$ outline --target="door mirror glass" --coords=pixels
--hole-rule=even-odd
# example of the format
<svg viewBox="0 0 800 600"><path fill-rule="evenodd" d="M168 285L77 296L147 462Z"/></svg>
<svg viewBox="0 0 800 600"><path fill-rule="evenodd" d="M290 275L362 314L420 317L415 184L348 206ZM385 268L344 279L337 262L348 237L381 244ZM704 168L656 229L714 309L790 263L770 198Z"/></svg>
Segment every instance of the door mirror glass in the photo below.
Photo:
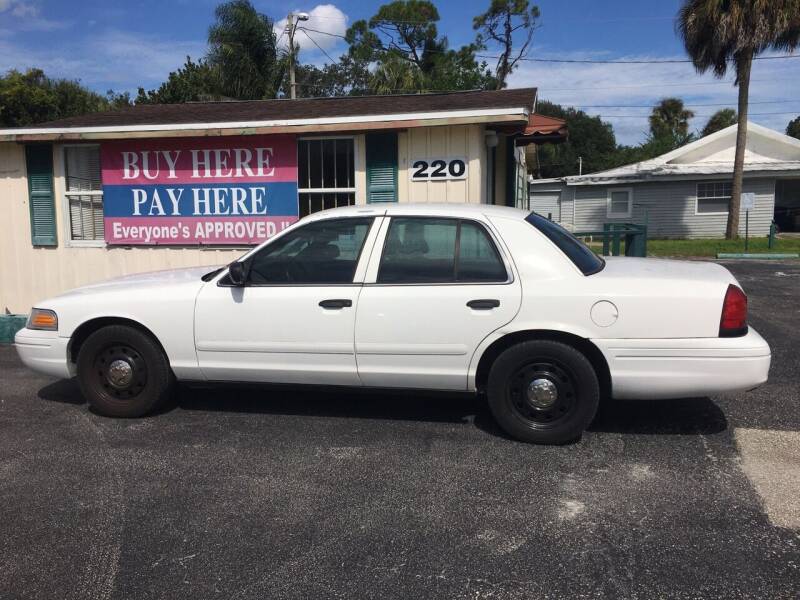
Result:
<svg viewBox="0 0 800 600"><path fill-rule="evenodd" d="M228 276L231 282L235 286L243 286L246 281L246 273L244 263L237 261L233 261L228 268Z"/></svg>

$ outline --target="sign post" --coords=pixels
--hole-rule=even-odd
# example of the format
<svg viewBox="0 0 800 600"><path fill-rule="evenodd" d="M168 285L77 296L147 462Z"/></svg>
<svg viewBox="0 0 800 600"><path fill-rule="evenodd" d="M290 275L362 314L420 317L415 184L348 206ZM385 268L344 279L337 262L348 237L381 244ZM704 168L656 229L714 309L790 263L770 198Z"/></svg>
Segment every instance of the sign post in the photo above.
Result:
<svg viewBox="0 0 800 600"><path fill-rule="evenodd" d="M747 253L749 248L749 212L754 208L755 198L755 194L751 192L746 193L741 193L741 199L742 207L745 211L746 222L745 225L745 253Z"/></svg>

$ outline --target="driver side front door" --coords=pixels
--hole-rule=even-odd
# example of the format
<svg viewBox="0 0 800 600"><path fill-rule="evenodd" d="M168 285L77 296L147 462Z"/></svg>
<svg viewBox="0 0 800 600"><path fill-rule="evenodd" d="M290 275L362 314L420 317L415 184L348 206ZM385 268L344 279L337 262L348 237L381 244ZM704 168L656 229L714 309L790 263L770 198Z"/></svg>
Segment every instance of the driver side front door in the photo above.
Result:
<svg viewBox="0 0 800 600"><path fill-rule="evenodd" d="M354 349L354 325L364 268L359 267L374 242L380 219L372 216L320 220L292 229L245 260L248 277L244 287L233 286L226 274L205 285L198 296L195 311L195 342L200 369L207 380L342 385L359 385Z"/></svg>

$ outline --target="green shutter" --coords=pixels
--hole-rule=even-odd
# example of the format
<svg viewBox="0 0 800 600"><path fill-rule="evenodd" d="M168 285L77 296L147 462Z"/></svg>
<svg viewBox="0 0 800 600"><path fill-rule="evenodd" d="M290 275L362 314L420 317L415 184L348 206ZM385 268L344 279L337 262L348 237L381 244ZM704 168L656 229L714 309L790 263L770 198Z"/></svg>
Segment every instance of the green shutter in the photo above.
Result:
<svg viewBox="0 0 800 600"><path fill-rule="evenodd" d="M398 198L398 148L396 131L395 132L366 134L367 202L396 202Z"/></svg>
<svg viewBox="0 0 800 600"><path fill-rule="evenodd" d="M29 208L30 212L32 244L40 246L57 246L56 222L53 183L53 150L51 144L26 145L26 159L29 195Z"/></svg>

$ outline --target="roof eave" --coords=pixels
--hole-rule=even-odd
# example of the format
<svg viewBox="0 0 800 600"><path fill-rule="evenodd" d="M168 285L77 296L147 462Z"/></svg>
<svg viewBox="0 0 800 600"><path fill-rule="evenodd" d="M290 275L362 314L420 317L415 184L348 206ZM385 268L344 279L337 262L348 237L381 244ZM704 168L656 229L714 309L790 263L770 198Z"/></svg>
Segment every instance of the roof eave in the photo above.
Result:
<svg viewBox="0 0 800 600"><path fill-rule="evenodd" d="M505 108L377 115L360 115L344 117L241 122L115 126L102 127L26 128L0 130L0 141L64 141L159 137L190 137L292 133L303 133L408 128L432 126L493 123L514 123L527 122L531 110L526 107Z"/></svg>

